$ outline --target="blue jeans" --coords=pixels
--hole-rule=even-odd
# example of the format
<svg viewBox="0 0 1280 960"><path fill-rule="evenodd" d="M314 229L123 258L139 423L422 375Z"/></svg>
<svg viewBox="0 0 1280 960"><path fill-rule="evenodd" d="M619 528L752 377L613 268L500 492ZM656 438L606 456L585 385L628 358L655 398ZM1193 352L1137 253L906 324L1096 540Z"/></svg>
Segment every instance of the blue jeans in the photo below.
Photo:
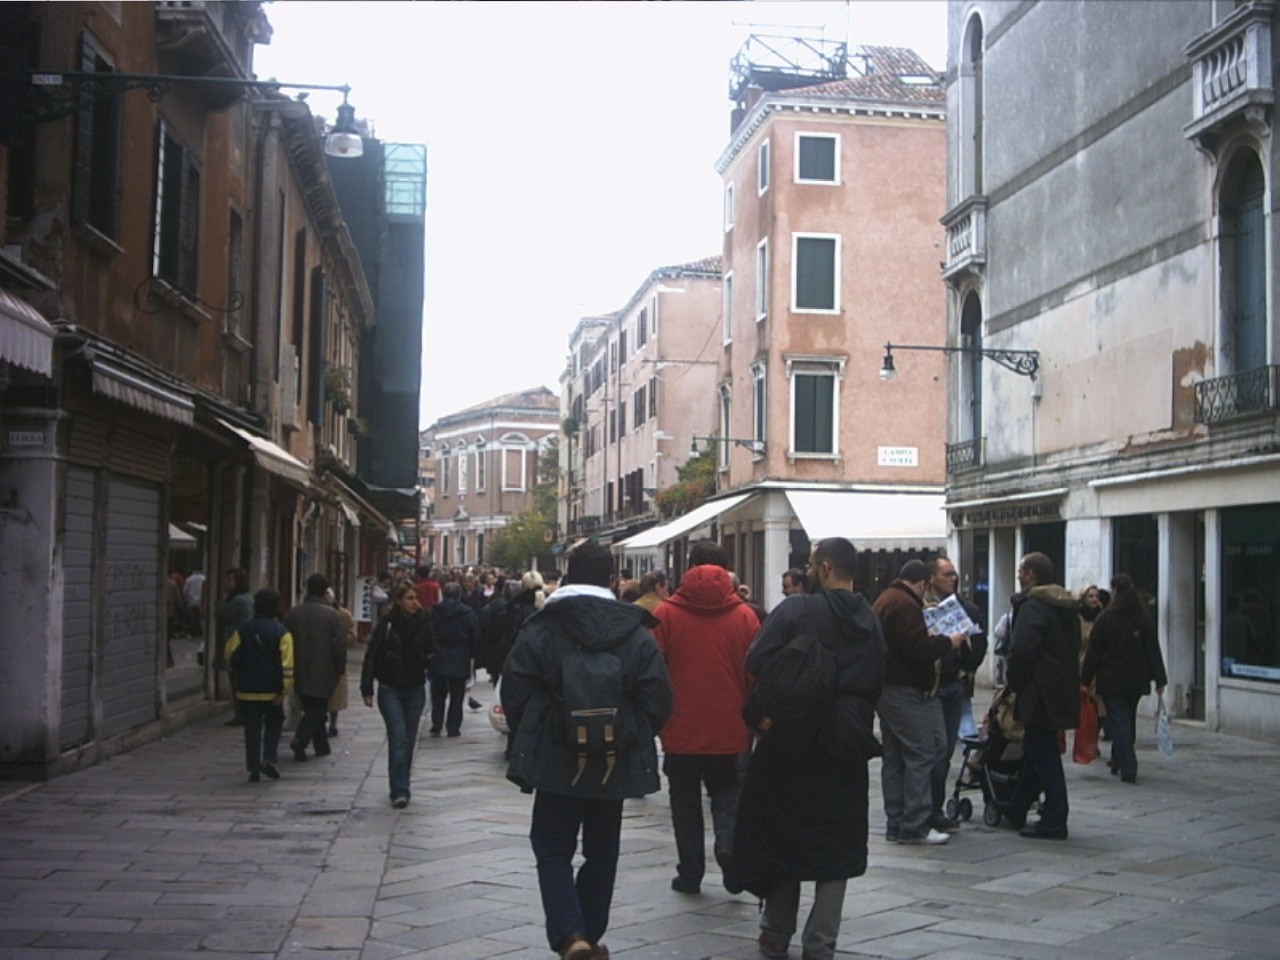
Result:
<svg viewBox="0 0 1280 960"><path fill-rule="evenodd" d="M556 952L571 934L581 935L595 945L607 930L618 862L623 801L575 797L539 791L535 795L530 833L530 839L535 858L549 946ZM579 829L581 830L583 861L575 879L572 862L577 849Z"/></svg>
<svg viewBox="0 0 1280 960"><path fill-rule="evenodd" d="M391 798L410 798L410 772L420 719L425 708L426 694L425 685L397 686L379 684L377 690L377 704L387 729L388 745L388 772Z"/></svg>
<svg viewBox="0 0 1280 960"><path fill-rule="evenodd" d="M1137 760L1135 749L1136 719L1138 699L1125 696L1105 697L1106 711L1112 737L1111 746L1110 766L1121 774L1122 778L1129 780L1136 778Z"/></svg>
<svg viewBox="0 0 1280 960"><path fill-rule="evenodd" d="M246 768L250 773L259 773L263 762L274 765L277 761L277 752L284 721L284 713L282 705L270 701L244 700L237 702L240 714L244 720L244 736Z"/></svg>
<svg viewBox="0 0 1280 960"><path fill-rule="evenodd" d="M1058 731L1028 723L1025 727L1022 756L1017 781L1010 803L1009 820L1016 825L1024 823L1032 802L1043 790L1044 798L1040 808L1040 824L1043 829L1055 832L1066 828L1069 810L1066 782L1058 746Z"/></svg>
<svg viewBox="0 0 1280 960"><path fill-rule="evenodd" d="M946 739L943 753L934 766L931 774L932 816L943 816L947 790L947 782L967 695L967 684L960 680L953 680L939 686L935 696L942 706Z"/></svg>

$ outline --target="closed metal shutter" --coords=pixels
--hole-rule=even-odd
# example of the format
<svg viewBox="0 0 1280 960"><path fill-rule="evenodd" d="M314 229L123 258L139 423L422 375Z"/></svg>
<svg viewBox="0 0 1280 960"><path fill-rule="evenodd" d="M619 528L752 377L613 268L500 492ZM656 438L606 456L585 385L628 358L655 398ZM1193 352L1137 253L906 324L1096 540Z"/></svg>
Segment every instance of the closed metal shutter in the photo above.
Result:
<svg viewBox="0 0 1280 960"><path fill-rule="evenodd" d="M93 647L92 643L94 506L94 471L70 466L67 477L67 493L64 518L64 600L62 614L61 700L59 733L61 749L67 749L88 741L91 731L90 685Z"/></svg>
<svg viewBox="0 0 1280 960"><path fill-rule="evenodd" d="M158 647L159 637L161 529L159 488L111 476L108 481L104 615L101 633L102 669L103 736L110 737L158 717Z"/></svg>

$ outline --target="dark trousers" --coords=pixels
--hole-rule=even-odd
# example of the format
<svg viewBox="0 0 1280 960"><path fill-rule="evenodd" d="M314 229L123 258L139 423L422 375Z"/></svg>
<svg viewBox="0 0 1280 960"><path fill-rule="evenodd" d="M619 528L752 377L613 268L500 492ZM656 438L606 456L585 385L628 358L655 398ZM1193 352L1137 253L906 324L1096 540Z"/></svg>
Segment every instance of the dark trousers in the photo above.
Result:
<svg viewBox="0 0 1280 960"><path fill-rule="evenodd" d="M278 760L277 752L284 721L283 705L270 701L254 700L237 701L240 715L244 718L244 737L246 768L250 773L259 774L262 762L274 765Z"/></svg>
<svg viewBox="0 0 1280 960"><path fill-rule="evenodd" d="M462 720L466 683L466 678L434 678L430 679L431 705L431 732L439 732L443 724L450 735L459 734ZM448 708L446 717L446 698Z"/></svg>
<svg viewBox="0 0 1280 960"><path fill-rule="evenodd" d="M316 756L325 756L331 752L327 733L328 711L328 697L319 697L299 695L303 711L292 741L304 750L310 743L314 742Z"/></svg>
<svg viewBox="0 0 1280 960"><path fill-rule="evenodd" d="M945 751L935 764L931 774L932 816L943 816L947 792L947 784L965 702L967 698L967 684L960 680L953 680L939 686L935 695L942 707L946 737Z"/></svg>
<svg viewBox="0 0 1280 960"><path fill-rule="evenodd" d="M549 946L556 951L571 934L578 934L596 944L607 930L618 862L623 801L574 797L539 790L535 795L530 834L531 843L535 858ZM572 867L581 830L583 861L575 877Z"/></svg>
<svg viewBox="0 0 1280 960"><path fill-rule="evenodd" d="M683 879L699 884L705 872L705 843L702 794L704 784L710 798L715 851L732 851L734 826L740 793L738 766L739 755L701 755L665 754L662 766L668 780L669 799L678 857L677 873Z"/></svg>
<svg viewBox="0 0 1280 960"><path fill-rule="evenodd" d="M1016 785L1011 799L1009 819L1016 824L1024 821L1032 803L1043 790L1044 798L1040 808L1040 824L1046 830L1055 832L1066 828L1069 810L1065 778L1058 746L1058 730L1029 724L1025 728L1022 756Z"/></svg>
<svg viewBox="0 0 1280 960"><path fill-rule="evenodd" d="M1110 764L1111 768L1117 770L1124 779L1129 780L1136 778L1137 764L1135 745L1138 698L1123 696L1105 697L1106 712L1110 722L1111 736L1111 747Z"/></svg>

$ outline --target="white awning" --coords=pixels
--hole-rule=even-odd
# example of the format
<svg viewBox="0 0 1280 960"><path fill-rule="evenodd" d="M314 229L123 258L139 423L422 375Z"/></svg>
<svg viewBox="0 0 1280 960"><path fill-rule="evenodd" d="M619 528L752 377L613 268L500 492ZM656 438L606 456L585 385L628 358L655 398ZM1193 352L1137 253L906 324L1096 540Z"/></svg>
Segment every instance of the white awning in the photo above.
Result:
<svg viewBox="0 0 1280 960"><path fill-rule="evenodd" d="M860 550L886 550L941 549L946 546L947 526L943 495L931 493L885 493L837 490L787 490L786 494L793 511L811 540L834 536L846 537Z"/></svg>
<svg viewBox="0 0 1280 960"><path fill-rule="evenodd" d="M149 414L190 426L194 424L194 404L191 397L170 389L163 384L102 355L92 355L89 360L92 373L92 387L94 392L143 411Z"/></svg>
<svg viewBox="0 0 1280 960"><path fill-rule="evenodd" d="M273 442L234 425L224 420L218 419L221 425L246 441L253 452L256 463L268 472L303 487L308 487L311 475L310 467Z"/></svg>
<svg viewBox="0 0 1280 960"><path fill-rule="evenodd" d="M658 547L674 539L708 524L722 514L745 500L751 494L737 494L705 503L691 511L666 523L652 527L613 546L626 550L637 550Z"/></svg>
<svg viewBox="0 0 1280 960"><path fill-rule="evenodd" d="M52 374L52 354L54 330L45 318L33 307L20 298L0 288L0 359L19 367L47 376Z"/></svg>
<svg viewBox="0 0 1280 960"><path fill-rule="evenodd" d="M196 537L188 533L170 522L168 526L168 534L169 548L176 551L183 550L195 550L198 542Z"/></svg>

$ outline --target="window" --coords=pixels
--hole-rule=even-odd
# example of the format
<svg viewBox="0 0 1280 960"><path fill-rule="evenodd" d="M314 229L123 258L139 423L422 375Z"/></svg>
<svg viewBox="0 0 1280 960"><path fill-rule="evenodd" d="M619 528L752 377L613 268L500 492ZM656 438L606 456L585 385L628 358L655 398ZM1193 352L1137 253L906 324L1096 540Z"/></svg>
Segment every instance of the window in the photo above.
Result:
<svg viewBox="0 0 1280 960"><path fill-rule="evenodd" d="M463 495L467 493L468 487L468 470L469 458L467 455L465 447L460 449L457 459L458 473L457 491L459 495Z"/></svg>
<svg viewBox="0 0 1280 960"><path fill-rule="evenodd" d="M753 389L753 427L752 438L760 444L764 444L767 440L767 366L761 362L752 365Z"/></svg>
<svg viewBox="0 0 1280 960"><path fill-rule="evenodd" d="M723 342L727 344L731 343L733 332L733 274L726 274L723 281L724 302L723 307Z"/></svg>
<svg viewBox="0 0 1280 960"><path fill-rule="evenodd" d="M732 183L725 184L724 199L725 204L724 217L724 228L726 232L732 229L734 225L734 188Z"/></svg>
<svg viewBox="0 0 1280 960"><path fill-rule="evenodd" d="M837 385L843 371L844 359L820 358L787 358L791 387L791 453L796 456L809 456L830 457L838 455L837 442L839 426L838 393Z"/></svg>
<svg viewBox="0 0 1280 960"><path fill-rule="evenodd" d="M756 318L758 322L767 318L769 296L769 271L768 244L767 239L760 241L757 248L756 265Z"/></svg>
<svg viewBox="0 0 1280 960"><path fill-rule="evenodd" d="M983 436L983 357L981 353L983 342L981 300L976 292L970 291L964 302L961 319L962 346L969 348L970 352L963 355L961 371L961 408L959 420L962 432L960 440L977 440Z"/></svg>
<svg viewBox="0 0 1280 960"><path fill-rule="evenodd" d="M975 13L966 25L962 48L959 59L957 127L959 132L959 154L962 198L984 194L983 154L984 150L984 34L982 20Z"/></svg>
<svg viewBox="0 0 1280 960"><path fill-rule="evenodd" d="M797 183L837 184L839 164L839 139L837 135L796 133L796 161L795 178Z"/></svg>
<svg viewBox="0 0 1280 960"><path fill-rule="evenodd" d="M479 445L475 455L475 468L476 490L481 492L486 490L487 482L487 472L486 468L487 464L486 451L485 446Z"/></svg>
<svg viewBox="0 0 1280 960"><path fill-rule="evenodd" d="M447 497L450 492L450 462L447 456L447 450L442 450L437 472L439 477L441 495Z"/></svg>
<svg viewBox="0 0 1280 960"><path fill-rule="evenodd" d="M770 184L770 141L766 139L761 144L758 150L758 176L757 181L759 195L767 191Z"/></svg>
<svg viewBox="0 0 1280 960"><path fill-rule="evenodd" d="M608 429L608 444L616 443L618 432L618 425L617 408L610 411L608 419L609 426Z"/></svg>
<svg viewBox="0 0 1280 960"><path fill-rule="evenodd" d="M830 235L807 235L795 234L793 238L793 254L792 311L831 313L839 312L839 285L840 237Z"/></svg>
<svg viewBox="0 0 1280 960"><path fill-rule="evenodd" d="M619 346L618 350L619 358L619 365L625 364L628 355L627 340L627 331L623 328L619 334Z"/></svg>
<svg viewBox="0 0 1280 960"><path fill-rule="evenodd" d="M636 340L637 348L644 346L647 342L649 337L649 331L648 326L649 322L647 309L642 309L639 314L636 325Z"/></svg>
<svg viewBox="0 0 1280 960"><path fill-rule="evenodd" d="M730 444L726 441L731 435L731 414L732 410L730 385L726 382L719 385L719 436L722 440L716 443L717 451L717 464L720 469L729 469L729 452Z"/></svg>
<svg viewBox="0 0 1280 960"><path fill-rule="evenodd" d="M502 490L507 491L524 491L526 487L526 477L527 465L526 460L527 452L524 448L503 450L503 461Z"/></svg>
<svg viewBox="0 0 1280 960"><path fill-rule="evenodd" d="M1265 176L1257 155L1251 150L1242 150L1231 161L1228 175L1225 179L1221 205L1223 214L1222 279L1225 288L1227 367L1230 372L1241 373L1267 366L1267 286L1265 187Z"/></svg>
<svg viewBox="0 0 1280 960"><path fill-rule="evenodd" d="M75 222L87 225L106 237L116 239L119 235L119 202L121 169L122 97L108 96L92 102L86 101L77 113L72 217ZM111 73L114 69L99 53L95 38L87 32L83 35L80 70L87 73Z"/></svg>
<svg viewBox="0 0 1280 960"><path fill-rule="evenodd" d="M651 377L649 384L648 405L649 403L649 417L657 417L657 381L656 377Z"/></svg>
<svg viewBox="0 0 1280 960"><path fill-rule="evenodd" d="M199 241L200 176L190 152L171 136L168 125L161 119L158 130L157 176L153 249L153 274L190 294L197 290Z"/></svg>
<svg viewBox="0 0 1280 960"><path fill-rule="evenodd" d="M646 402L647 386L642 386L633 393L632 407L634 420L633 427L638 428L643 425L647 417L648 406Z"/></svg>
<svg viewBox="0 0 1280 960"><path fill-rule="evenodd" d="M617 414L618 433L620 438L627 432L627 405L625 401L620 401L618 405Z"/></svg>

